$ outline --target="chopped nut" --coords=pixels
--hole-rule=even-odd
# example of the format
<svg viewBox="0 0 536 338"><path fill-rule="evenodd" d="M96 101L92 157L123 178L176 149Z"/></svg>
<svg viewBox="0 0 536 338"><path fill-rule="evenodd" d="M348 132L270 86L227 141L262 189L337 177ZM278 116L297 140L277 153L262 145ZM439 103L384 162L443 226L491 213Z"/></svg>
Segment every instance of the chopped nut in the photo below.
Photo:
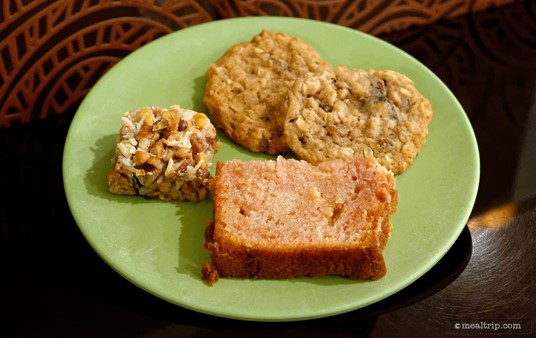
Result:
<svg viewBox="0 0 536 338"><path fill-rule="evenodd" d="M139 149L138 149L134 155L134 161L135 165L140 165L145 163L151 156L151 154L143 150Z"/></svg>
<svg viewBox="0 0 536 338"><path fill-rule="evenodd" d="M203 153L198 153L196 156L196 163L198 163L200 169L202 169L206 168L207 164L206 163L206 155Z"/></svg>
<svg viewBox="0 0 536 338"><path fill-rule="evenodd" d="M207 117L203 114L181 108L176 105L166 109L155 107L146 107L125 113L121 119L122 125L119 135L120 140L116 147L112 168L108 176L108 183L110 191L114 193L131 195L136 194L143 195L150 198L159 198L165 200L187 200L198 201L206 198L212 180L209 169L212 164L212 158L219 145L216 139L216 130Z"/></svg>
<svg viewBox="0 0 536 338"><path fill-rule="evenodd" d="M152 156L148 158L146 162L147 163L151 165L156 168L160 168L161 166L161 160L156 157L157 156Z"/></svg>
<svg viewBox="0 0 536 338"><path fill-rule="evenodd" d="M207 119L206 115L199 113L198 113L194 115L194 122L196 126L200 129L203 129L207 123Z"/></svg>
<svg viewBox="0 0 536 338"><path fill-rule="evenodd" d="M191 158L192 155L191 154L190 148L184 147L180 147L176 150L175 155L177 157L186 157Z"/></svg>
<svg viewBox="0 0 536 338"><path fill-rule="evenodd" d="M140 129L137 136L138 138L139 139L146 138L152 134L152 126L147 125L143 125Z"/></svg>

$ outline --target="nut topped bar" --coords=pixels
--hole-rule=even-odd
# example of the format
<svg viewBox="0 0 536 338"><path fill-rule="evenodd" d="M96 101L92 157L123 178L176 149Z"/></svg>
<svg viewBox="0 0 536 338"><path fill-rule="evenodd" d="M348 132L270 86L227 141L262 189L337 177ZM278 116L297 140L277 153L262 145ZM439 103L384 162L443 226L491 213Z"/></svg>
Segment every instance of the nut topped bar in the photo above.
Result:
<svg viewBox="0 0 536 338"><path fill-rule="evenodd" d="M178 105L174 105L167 108L160 108L155 106L139 108L126 113L121 118L122 125L119 134L111 169L108 175L108 185L111 193L123 195L139 195L154 199L182 201L200 201L206 199L211 180L210 169L213 157L219 146L216 135L216 129L205 114L182 108Z"/></svg>

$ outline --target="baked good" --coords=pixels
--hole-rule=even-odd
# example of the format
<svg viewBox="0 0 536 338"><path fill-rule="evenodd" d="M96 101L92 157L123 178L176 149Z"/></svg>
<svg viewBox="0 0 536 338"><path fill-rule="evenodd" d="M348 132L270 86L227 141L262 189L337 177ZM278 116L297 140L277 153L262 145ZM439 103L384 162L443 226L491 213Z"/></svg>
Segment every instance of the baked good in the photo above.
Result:
<svg viewBox="0 0 536 338"><path fill-rule="evenodd" d="M327 69L331 69L331 65L321 57L315 49L300 39L285 34L263 30L249 41L232 46L218 61L209 66L204 101L212 121L234 141L240 145L254 152L266 152L272 154L277 154L290 151L283 136L283 118L286 110L282 107L288 89L296 78Z"/></svg>
<svg viewBox="0 0 536 338"><path fill-rule="evenodd" d="M284 135L289 146L299 157L312 163L318 163L325 160L337 158L346 159L373 156L383 165L395 174L403 173L414 160L425 143L428 132L428 127L432 117L432 109L428 100L419 93L410 79L404 75L391 70L351 69L342 66L333 71L297 79L288 94L288 107L284 128Z"/></svg>
<svg viewBox="0 0 536 338"><path fill-rule="evenodd" d="M217 163L213 189L214 207L214 220L205 230L205 248L210 251L212 264L203 266L203 277L211 283L221 277L272 279L328 275L340 275L355 279L378 279L385 275L386 268L382 252L390 236L392 227L389 218L395 212L398 200L394 176L373 158L325 161L316 166L302 160L286 159L280 156L276 160L264 161L244 161L235 160Z"/></svg>
<svg viewBox="0 0 536 338"><path fill-rule="evenodd" d="M212 164L213 155L219 146L216 136L216 129L205 114L182 108L176 104L168 108L160 108L155 106L139 108L126 113L121 118L122 124L119 134L111 169L108 174L108 184L110 192L122 195L137 195L164 200L182 200L199 201L206 198L212 178L209 171Z"/></svg>

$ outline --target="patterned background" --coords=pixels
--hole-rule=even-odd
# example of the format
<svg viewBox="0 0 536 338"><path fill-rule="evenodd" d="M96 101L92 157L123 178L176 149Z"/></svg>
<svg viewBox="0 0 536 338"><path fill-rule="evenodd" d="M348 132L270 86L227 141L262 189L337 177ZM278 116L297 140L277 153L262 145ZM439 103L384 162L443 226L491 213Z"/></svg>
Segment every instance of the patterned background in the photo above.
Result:
<svg viewBox="0 0 536 338"><path fill-rule="evenodd" d="M451 19L469 12L479 11L512 3L514 0L444 0L440 1L382 0L289 0L285 1L267 0L96 0L92 1L48 0L2 0L0 11L0 86L0 128L23 123L53 115L63 113L76 106L102 74L127 54L154 39L176 30L216 19L244 16L272 15L304 17L336 23L377 35L388 33L445 19Z"/></svg>
<svg viewBox="0 0 536 338"><path fill-rule="evenodd" d="M229 323L200 316L158 300L129 283L98 258L78 229L67 205L61 173L63 144L78 101L105 70L131 51L132 46L147 43L142 36L158 36L175 29L218 16L217 12L198 12L187 6L176 9L192 15L182 15L184 21L175 21L146 8L143 15L168 23L157 25L153 19L145 19L143 28L116 18L126 7L117 5L108 15L97 11L82 17L90 19L91 25L79 27L80 21L64 24L67 14L44 14L37 10L51 7L60 1L11 0L1 2L0 17L10 19L0 23L0 126L0 187L0 265L3 269L0 291L4 312L2 334L12 336L63 337L81 336L92 337L127 335L134 336L156 334L172 337L177 330L208 335L214 333L219 324L226 336L250 336L261 331L257 323L247 326L240 321L240 330L227 327ZM468 315L497 320L497 311L504 311L504 319L525 318L533 313L534 285L533 242L536 199L534 181L536 134L536 1L521 1L425 25L412 26L400 31L376 33L382 38L415 56L440 77L459 99L470 118L480 147L481 179L479 191L469 228L498 206L519 208L518 222L486 233L466 229L444 259L428 274L387 303L390 311L402 305L407 307L369 320L350 320L343 324L338 320L301 329L293 326L287 331L270 326L271 333L294 337L301 332L314 336L369 336L374 329L374 336L411 336L411 327L421 328L424 314L433 314L426 318L430 331L434 326L438 337L446 335L444 319ZM525 166L533 195L515 204L516 178L522 170L523 156L534 164ZM19 50L6 42L4 35L22 34L20 46L27 40L33 42ZM45 17L24 35L20 27L39 13ZM58 69L41 60L46 57L57 63L70 52L77 56L70 62L64 61ZM68 46L72 31L87 33L62 53L59 45ZM26 83L16 86L9 83L42 78L54 79L46 85ZM46 33L47 19L57 23L59 28L52 33ZM95 32L113 32L114 39L109 41ZM504 257L509 254L510 259L501 265L490 256ZM91 47L97 41L107 41L100 52ZM138 18L139 8L128 7L133 18ZM29 14L16 14L18 8L25 8ZM59 86L59 79L67 79L70 83ZM8 59L17 61L17 67L7 64ZM76 49L85 43L89 52ZM27 77L27 72L34 72L36 78ZM79 13L81 9L72 8L70 13ZM108 0L110 7L120 2ZM39 71L38 63L47 67ZM432 4L448 1L426 1ZM244 5L257 1L241 1ZM123 25L111 25L116 20ZM27 123L42 117L47 119Z"/></svg>
<svg viewBox="0 0 536 338"><path fill-rule="evenodd" d="M399 47L420 60L442 79L460 101L471 120L481 151L481 184L475 212L503 203L511 197L518 166L518 159L527 141L527 126L529 122L530 102L536 102L536 7L536 2L530 1L506 6L448 20L441 20L431 25L415 26L402 31L378 34L381 38ZM77 60L77 71L72 73L52 70L57 78L73 76L83 71L88 77L78 76L78 82L71 79L80 93L75 98L65 97L62 102L50 106L66 109L64 114L58 109L43 121L0 129L0 163L11 164L2 166L0 185L5 193L0 210L1 238L6 239L33 231L39 231L40 226L34 226L37 220L48 219L51 228L72 218L65 208L65 197L62 187L61 162L64 139L76 107L76 103L103 72L128 51L117 47L108 49L107 53L82 56ZM21 123L21 113L10 120L4 120L4 125ZM27 201L32 205L33 213L26 212L27 205L19 201ZM41 105L47 95L40 93ZM51 87L40 89L46 94Z"/></svg>
<svg viewBox="0 0 536 338"><path fill-rule="evenodd" d="M534 149L530 149L530 142L536 141L535 128L529 129L531 119L536 119L535 103L536 99L536 0L522 4L512 5L485 11L473 16L464 16L449 20L440 21L432 25L414 27L392 34L381 34L380 37L413 55L427 66L444 81L458 99L471 121L479 145L482 170L478 201L475 207L476 211L500 204L516 193L511 189L517 185L534 186L533 174L521 174L522 168L519 158L524 157L528 161L536 161Z"/></svg>

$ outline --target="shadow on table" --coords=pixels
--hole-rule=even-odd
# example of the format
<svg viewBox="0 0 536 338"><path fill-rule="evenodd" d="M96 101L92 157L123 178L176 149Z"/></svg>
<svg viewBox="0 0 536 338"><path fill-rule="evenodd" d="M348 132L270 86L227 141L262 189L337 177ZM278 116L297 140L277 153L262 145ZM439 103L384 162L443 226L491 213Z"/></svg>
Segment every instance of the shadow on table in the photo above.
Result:
<svg viewBox="0 0 536 338"><path fill-rule="evenodd" d="M472 251L472 245L471 234L466 226L458 239L442 259L430 270L424 275L413 283L397 293L372 305L344 314L315 320L275 323L242 321L215 317L191 311L155 299L150 303L157 303L144 307L143 312L147 312L151 315L181 325L195 326L197 334L193 336L206 336L217 332L225 332L224 336L238 337L243 336L249 336L253 333L266 330L283 337L307 334L314 337L327 335L331 337L344 336L368 336L373 330L377 316L405 307L420 301L436 293L448 285L458 277L468 264Z"/></svg>
<svg viewBox="0 0 536 338"><path fill-rule="evenodd" d="M366 317L393 311L410 305L420 301L436 293L444 288L456 279L465 269L472 255L472 241L470 232L467 226L466 226L452 247L436 265L420 278L408 286L397 293L387 298L369 306L332 318L332 320L339 321L353 320Z"/></svg>
<svg viewBox="0 0 536 338"><path fill-rule="evenodd" d="M372 332L378 315L408 306L434 294L448 285L458 277L468 264L472 251L472 243L470 231L465 227L458 239L442 259L429 271L413 283L392 296L366 307L344 314L315 320L280 323L268 323L250 322L220 318L202 314L178 307L147 294L133 290L127 293L139 299L131 304L142 313L180 325L196 326L199 334L204 335L219 329L224 330L234 336L250 335L252 331L265 330L275 331L284 336L288 334L305 333L315 336L319 334L329 334L330 336L345 335L350 332L354 335L367 336ZM104 178L113 150L113 141L111 135L96 142L94 152L101 156L95 158L93 165L85 177L86 188L89 193L108 199L117 198L107 192ZM180 247L188 252L181 252L181 256L188 257L195 257L194 261L180 261L178 271L199 277L199 261L208 259L208 254L196 243L202 243L203 230L193 234L186 231L181 236ZM198 225L201 229L210 218L212 213L205 203L197 204L190 214L185 214L178 210L184 221L193 222L192 216L197 220L202 215L203 221Z"/></svg>

